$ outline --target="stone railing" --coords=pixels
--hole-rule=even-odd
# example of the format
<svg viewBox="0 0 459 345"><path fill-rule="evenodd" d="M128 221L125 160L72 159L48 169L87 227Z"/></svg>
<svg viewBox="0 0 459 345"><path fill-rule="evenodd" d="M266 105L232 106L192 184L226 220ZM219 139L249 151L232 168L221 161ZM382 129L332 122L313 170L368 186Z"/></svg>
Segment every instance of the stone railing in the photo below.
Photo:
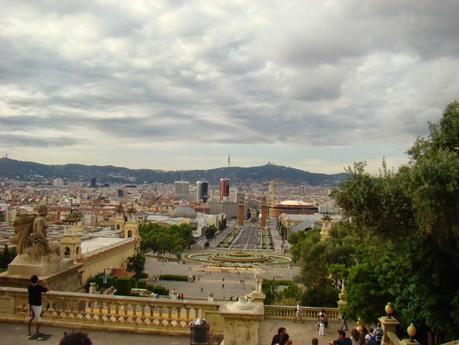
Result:
<svg viewBox="0 0 459 345"><path fill-rule="evenodd" d="M265 318L275 319L294 320L296 316L296 306L286 306L268 305L264 305L264 314ZM329 320L339 319L339 313L338 308L331 308L309 307L301 307L301 318L305 320L308 319L312 319L316 320L320 311L324 309L327 316Z"/></svg>
<svg viewBox="0 0 459 345"><path fill-rule="evenodd" d="M210 324L210 333L215 336L223 334L224 320L218 313L219 303L203 301L181 301L159 300L151 298L144 298L51 291L43 295L43 324L71 328L107 330L163 334L182 335L189 334L190 330L189 323L196 318L206 319ZM28 318L28 296L27 289L0 287L0 321L23 322Z"/></svg>
<svg viewBox="0 0 459 345"><path fill-rule="evenodd" d="M396 334L392 332L387 332L387 336L389 340L388 344L393 345L403 345L402 342Z"/></svg>

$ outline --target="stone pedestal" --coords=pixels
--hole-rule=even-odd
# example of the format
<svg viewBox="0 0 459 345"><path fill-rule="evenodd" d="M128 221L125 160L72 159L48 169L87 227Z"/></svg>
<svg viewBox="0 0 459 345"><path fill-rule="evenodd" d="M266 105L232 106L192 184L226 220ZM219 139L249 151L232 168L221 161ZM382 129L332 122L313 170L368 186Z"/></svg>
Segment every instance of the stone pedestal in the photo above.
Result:
<svg viewBox="0 0 459 345"><path fill-rule="evenodd" d="M82 287L80 271L82 264L74 264L69 260L69 265L65 264L63 269L61 269L56 272L49 274L40 274L40 272L47 272L38 270L33 272L27 270L21 271L19 265L15 267L12 271L8 270L7 272L0 273L0 286L26 288L30 283L30 277L34 274L38 275L40 279L46 279L51 290L64 291L80 291ZM11 274L11 272L16 273L20 274ZM28 266L26 267L30 268L33 266Z"/></svg>
<svg viewBox="0 0 459 345"><path fill-rule="evenodd" d="M254 291L249 294L249 296L250 300L254 302L261 303L263 303L265 298L265 294L261 292L255 291Z"/></svg>
<svg viewBox="0 0 459 345"><path fill-rule="evenodd" d="M225 345L237 345L241 344L248 345L258 345L260 336L259 334L260 322L264 317L264 305L261 303L249 302L242 300L237 302L232 302L226 303L220 306L219 313L224 319L224 341Z"/></svg>
<svg viewBox="0 0 459 345"><path fill-rule="evenodd" d="M63 270L72 266L74 260L68 259L61 259L59 256L52 254L40 257L41 258L34 260L30 255L25 254L16 256L14 260L8 265L8 275L13 276L17 276L26 277L30 278L30 276L35 275L40 276L38 277L51 275Z"/></svg>
<svg viewBox="0 0 459 345"><path fill-rule="evenodd" d="M386 345L390 343L389 337L388 337L387 333L389 332L396 333L396 329L399 324L398 320L392 317L388 317L384 316L384 317L379 318L380 324L381 322L381 327L383 331L383 338L381 342L382 345Z"/></svg>

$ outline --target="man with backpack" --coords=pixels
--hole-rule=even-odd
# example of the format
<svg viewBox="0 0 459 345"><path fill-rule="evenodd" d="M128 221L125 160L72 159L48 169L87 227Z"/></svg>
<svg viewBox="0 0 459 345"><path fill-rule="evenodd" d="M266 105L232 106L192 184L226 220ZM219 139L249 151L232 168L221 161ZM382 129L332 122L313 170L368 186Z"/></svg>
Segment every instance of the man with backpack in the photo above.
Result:
<svg viewBox="0 0 459 345"><path fill-rule="evenodd" d="M381 323L378 321L376 325L376 327L373 333L376 339L376 345L381 345L382 340L384 332L383 331L381 327Z"/></svg>
<svg viewBox="0 0 459 345"><path fill-rule="evenodd" d="M376 338L373 331L373 328L371 328L370 327L369 332L365 337L365 345L377 345Z"/></svg>

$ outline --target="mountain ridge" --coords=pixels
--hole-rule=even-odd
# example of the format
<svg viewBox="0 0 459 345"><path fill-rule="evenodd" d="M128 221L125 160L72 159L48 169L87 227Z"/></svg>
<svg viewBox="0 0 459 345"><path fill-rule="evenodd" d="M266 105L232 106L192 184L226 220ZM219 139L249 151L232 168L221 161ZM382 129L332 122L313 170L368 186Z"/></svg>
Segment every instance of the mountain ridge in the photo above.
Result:
<svg viewBox="0 0 459 345"><path fill-rule="evenodd" d="M110 165L103 166L78 164L73 163L60 165L50 165L33 162L16 160L8 158L0 158L0 178L4 178L28 181L50 180L54 178L61 178L71 181L88 181L94 177L101 183L150 183L154 182L171 183L181 179L182 173L187 181L193 182L200 180L206 180L215 185L221 177L229 177L233 183L246 182L260 182L274 179L280 181L290 183L305 183L315 186L334 186L347 179L348 174L344 173L332 174L314 173L295 168L269 164L251 167L223 167L210 169L178 170L140 169L132 169Z"/></svg>

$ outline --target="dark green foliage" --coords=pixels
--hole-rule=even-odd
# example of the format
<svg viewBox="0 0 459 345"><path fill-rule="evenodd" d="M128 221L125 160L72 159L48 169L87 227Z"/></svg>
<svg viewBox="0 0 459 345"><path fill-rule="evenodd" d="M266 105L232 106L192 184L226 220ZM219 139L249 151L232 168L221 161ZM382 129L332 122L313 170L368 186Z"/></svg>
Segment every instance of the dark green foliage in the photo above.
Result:
<svg viewBox="0 0 459 345"><path fill-rule="evenodd" d="M301 232L292 233L288 239L289 242L292 246L291 250L292 254L292 259L294 262L298 262L300 260L301 256L301 247L300 242L304 240L306 237L306 232L301 231ZM282 238L284 238L283 231L285 235L287 233L287 229L283 226L281 224L281 234Z"/></svg>
<svg viewBox="0 0 459 345"><path fill-rule="evenodd" d="M188 281L188 277L186 275L182 275L164 274L166 275L160 275L159 278L161 280L180 281Z"/></svg>
<svg viewBox="0 0 459 345"><path fill-rule="evenodd" d="M345 216L352 223L342 224L336 228L347 228L347 234L333 233L325 252L331 247L336 247L337 239L341 238L348 260L335 259L336 263L342 265L339 274L347 280L348 315L372 321L382 314L385 303L392 300L403 330L411 321L416 324L421 342L426 342L425 336L430 332L435 342L444 342L459 337L457 325L459 310L459 204L459 102L454 102L447 107L439 123L430 125L430 137L418 139L409 152L411 161L394 173L387 171L384 162L382 172L377 177L366 173L364 164L359 163L349 170L352 176L333 193ZM310 254L317 244L302 247L306 252L301 256L311 258ZM327 278L332 271L329 263L323 277ZM321 255L318 262L328 264ZM353 243L348 240L356 238Z"/></svg>
<svg viewBox="0 0 459 345"><path fill-rule="evenodd" d="M113 285L117 291L115 295L122 295L126 296L130 295L130 289L135 288L136 282L136 280L132 278L126 277L118 277L115 281L114 279Z"/></svg>
<svg viewBox="0 0 459 345"><path fill-rule="evenodd" d="M159 295L168 296L169 294L169 289L166 288L160 285L148 285L148 287L147 287L150 291Z"/></svg>
<svg viewBox="0 0 459 345"><path fill-rule="evenodd" d="M264 301L265 305L271 305L274 303L276 295L276 291L275 290L277 286L272 282L274 281L265 279L262 283L262 290L265 295L265 299Z"/></svg>
<svg viewBox="0 0 459 345"><path fill-rule="evenodd" d="M334 286L330 285L324 285L322 286L314 287L307 290L301 297L301 305L305 306L318 307L337 307L338 295L338 290Z"/></svg>
<svg viewBox="0 0 459 345"><path fill-rule="evenodd" d="M215 235L218 229L215 226L211 225L205 229L205 236L207 239L211 239L211 238L215 237Z"/></svg>
<svg viewBox="0 0 459 345"><path fill-rule="evenodd" d="M289 280L274 280L264 279L262 283L262 290L265 295L264 303L269 305L270 304L276 304L281 303L285 299L292 299L299 300L301 296L301 291L297 283ZM280 289L281 286L284 289Z"/></svg>
<svg viewBox="0 0 459 345"><path fill-rule="evenodd" d="M169 227L162 226L158 224L145 224L140 226L139 232L142 239L141 247L145 250L150 250L164 254L168 253L173 254L179 257L184 250L192 245L195 241L192 234L193 230L191 226L185 224L178 226L174 225Z"/></svg>
<svg viewBox="0 0 459 345"><path fill-rule="evenodd" d="M181 174L185 173L190 182L205 179L212 184L218 184L221 176L226 176L235 182L240 181L250 182L277 179L287 182L297 182L323 186L327 185L332 186L346 179L347 175L343 173L331 175L312 173L297 169L270 164L256 167L235 167L204 170L174 171L166 171L143 169L137 170L111 166L90 166L77 164L55 165L46 165L37 163L13 160L8 158L0 158L0 177L27 180L40 180L58 177L71 181L89 181L91 177L96 177L98 181L113 183L132 183L132 177L139 183L152 183L156 182L171 183L181 178Z"/></svg>
<svg viewBox="0 0 459 345"><path fill-rule="evenodd" d="M142 288L146 289L147 288L147 284L145 279L139 279L137 282L136 287L138 288Z"/></svg>
<svg viewBox="0 0 459 345"><path fill-rule="evenodd" d="M137 254L127 259L127 270L130 272L136 273L135 274L134 278L139 279L143 277L144 277L145 261L145 257L143 253L142 252L138 252Z"/></svg>
<svg viewBox="0 0 459 345"><path fill-rule="evenodd" d="M7 244L5 244L3 249L0 254L0 269L7 269L9 263L15 258L16 254L16 250L13 248L9 248Z"/></svg>

